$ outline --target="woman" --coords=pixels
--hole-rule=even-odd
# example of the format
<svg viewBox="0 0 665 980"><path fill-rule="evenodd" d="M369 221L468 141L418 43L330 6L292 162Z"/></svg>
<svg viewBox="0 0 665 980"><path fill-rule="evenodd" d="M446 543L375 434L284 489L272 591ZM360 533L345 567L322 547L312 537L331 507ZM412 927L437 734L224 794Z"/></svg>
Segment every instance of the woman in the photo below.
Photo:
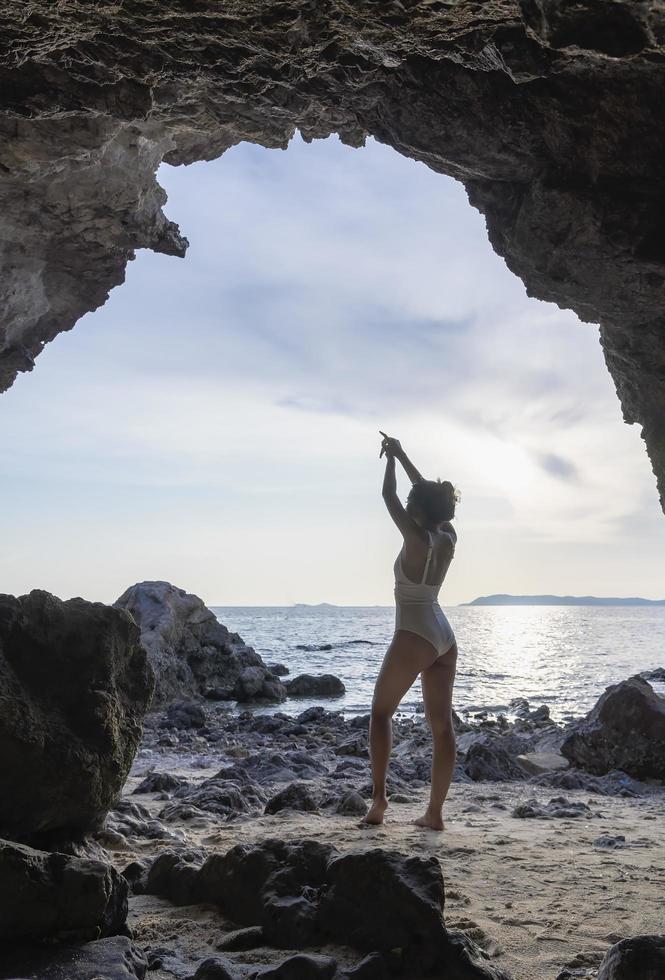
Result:
<svg viewBox="0 0 665 980"><path fill-rule="evenodd" d="M388 511L403 536L403 545L395 563L396 627L376 682L370 718L370 752L373 782L373 801L363 821L369 824L382 823L387 804L386 777L392 742L392 717L404 695L420 673L425 713L433 739L432 772L430 800L425 814L414 822L419 826L443 831L442 808L451 782L456 752L452 715L452 693L456 667L457 647L453 631L438 603L438 594L454 554L456 534L451 523L459 495L451 483L424 480L397 440L382 433L381 455L387 456L382 495ZM413 485L404 508L396 494L395 460L400 462Z"/></svg>

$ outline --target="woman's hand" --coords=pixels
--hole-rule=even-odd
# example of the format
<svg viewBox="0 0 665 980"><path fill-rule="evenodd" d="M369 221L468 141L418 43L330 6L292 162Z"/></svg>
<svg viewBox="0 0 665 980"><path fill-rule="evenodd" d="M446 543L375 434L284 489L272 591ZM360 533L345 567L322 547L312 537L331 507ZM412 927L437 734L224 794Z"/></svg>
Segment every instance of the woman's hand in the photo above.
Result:
<svg viewBox="0 0 665 980"><path fill-rule="evenodd" d="M384 454L388 457L398 457L402 452L402 448L398 439L387 436L383 431L379 430L383 438L381 444L380 459Z"/></svg>

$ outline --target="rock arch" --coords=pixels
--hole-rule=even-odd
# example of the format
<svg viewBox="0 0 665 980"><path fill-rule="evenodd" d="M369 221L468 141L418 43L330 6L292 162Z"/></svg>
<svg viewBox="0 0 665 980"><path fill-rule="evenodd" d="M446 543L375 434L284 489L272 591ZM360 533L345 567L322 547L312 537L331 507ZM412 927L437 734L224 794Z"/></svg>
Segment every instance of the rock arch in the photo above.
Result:
<svg viewBox="0 0 665 980"><path fill-rule="evenodd" d="M297 128L307 140L337 133L343 141L358 147L368 134L434 169L464 181L471 204L484 213L491 243L532 295L574 310L582 319L599 323L602 347L628 422L640 422L665 508L665 327L662 307L665 276L665 190L661 176L665 151L665 3L661 0L457 0L167 0L153 5L124 0L71 0L65 5L0 4L0 204L4 221L0 235L0 391L10 386L19 371L30 370L43 345L107 299L138 247L183 256L188 242L162 212L165 196L154 177L161 160L177 165L216 157L241 140L284 148Z"/></svg>

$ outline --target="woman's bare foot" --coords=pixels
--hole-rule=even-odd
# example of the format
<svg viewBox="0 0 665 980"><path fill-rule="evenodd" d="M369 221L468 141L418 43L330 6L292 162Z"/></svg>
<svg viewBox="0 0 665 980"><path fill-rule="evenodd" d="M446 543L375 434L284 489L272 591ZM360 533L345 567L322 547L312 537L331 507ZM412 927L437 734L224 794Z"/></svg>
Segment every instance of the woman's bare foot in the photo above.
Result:
<svg viewBox="0 0 665 980"><path fill-rule="evenodd" d="M439 831L443 831L444 827L444 823L440 812L431 811L429 808L422 817L418 818L414 821L415 825L425 828L433 829Z"/></svg>
<svg viewBox="0 0 665 980"><path fill-rule="evenodd" d="M383 823L384 815L386 809L388 805L388 801L384 796L373 800L373 801L365 816L361 819L361 824L366 824L377 825Z"/></svg>

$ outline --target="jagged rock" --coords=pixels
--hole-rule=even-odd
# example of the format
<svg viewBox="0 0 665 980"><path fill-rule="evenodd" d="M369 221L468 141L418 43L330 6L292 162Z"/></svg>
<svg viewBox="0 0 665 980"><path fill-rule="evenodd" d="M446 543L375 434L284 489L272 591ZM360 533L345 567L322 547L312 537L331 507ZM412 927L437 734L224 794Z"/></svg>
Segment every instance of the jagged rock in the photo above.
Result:
<svg viewBox="0 0 665 980"><path fill-rule="evenodd" d="M52 852L38 851L26 845L0 840L0 939L4 944L29 940L58 939L62 941L94 938L113 934L122 929L126 921L128 887L123 877L112 867L99 861Z"/></svg>
<svg viewBox="0 0 665 980"><path fill-rule="evenodd" d="M285 676L290 673L289 669L286 665L279 663L272 663L267 665L267 669L272 673L278 676Z"/></svg>
<svg viewBox="0 0 665 980"><path fill-rule="evenodd" d="M343 696L346 691L344 684L339 678L331 674L314 675L306 674L301 674L284 682L289 697L327 697L334 698Z"/></svg>
<svg viewBox="0 0 665 980"><path fill-rule="evenodd" d="M176 795L186 803L207 812L226 818L242 813L259 813L265 803L266 795L260 787L245 777L237 780L225 778L218 774L210 778L199 785L178 790Z"/></svg>
<svg viewBox="0 0 665 980"><path fill-rule="evenodd" d="M621 940L609 950L600 966L597 980L661 980L665 975L665 935L644 935Z"/></svg>
<svg viewBox="0 0 665 980"><path fill-rule="evenodd" d="M463 765L464 772L473 780L504 781L517 780L526 778L527 772L517 761L513 759L497 740L490 742L485 740L474 742L467 750Z"/></svg>
<svg viewBox="0 0 665 980"><path fill-rule="evenodd" d="M387 950L410 945L429 947L438 944L443 931L444 884L440 866L436 858L405 857L397 852L377 848L361 852L351 852L332 858L328 866L320 904L320 917L324 930L334 941L369 952Z"/></svg>
<svg viewBox="0 0 665 980"><path fill-rule="evenodd" d="M550 711L548 706L544 704L535 709L531 709L529 701L524 698L512 699L509 706L513 709L515 716L523 721L530 722L536 725L544 724L550 721Z"/></svg>
<svg viewBox="0 0 665 980"><path fill-rule="evenodd" d="M547 804L542 804L535 799L531 799L522 804L517 805L512 812L512 816L518 818L536 818L543 819L584 817L589 818L594 815L589 806L581 801L570 801L563 797L552 798Z"/></svg>
<svg viewBox="0 0 665 980"><path fill-rule="evenodd" d="M596 775L603 775L614 769L619 769L639 779L665 779L665 699L654 692L652 687L642 677L636 676L608 688L585 719L576 725L561 745L561 753L578 766Z"/></svg>
<svg viewBox="0 0 665 980"><path fill-rule="evenodd" d="M124 611L74 598L65 603L46 592L34 591L22 598L0 595L0 832L11 838L29 840L43 835L74 836L99 828L121 791L141 738L143 717L152 695L153 679L135 624Z"/></svg>
<svg viewBox="0 0 665 980"><path fill-rule="evenodd" d="M285 147L297 128L307 140L337 133L348 145L361 146L368 134L438 171L464 181L471 204L485 215L490 241L531 295L574 310L583 320L601 322L601 343L628 422L640 422L662 495L665 491L665 340L661 310L665 270L661 237L665 128L660 125L665 14L661 3L537 0L477 5L473 2L392 4L261 0L232 7L202 0L193 19L167 0L146 29L144 7L136 4L40 5L40 17L25 17L24 4L6 4L0 48L6 79L0 106L0 196L4 225L1 262L0 390L10 386L17 372L31 369L44 344L104 302L138 247L181 256L188 244L161 211L167 197L154 179L161 160L175 165L216 157L243 139L269 147Z"/></svg>
<svg viewBox="0 0 665 980"><path fill-rule="evenodd" d="M169 899L173 904L181 906L188 905L196 902L198 897L198 873L203 862L203 853L196 849L175 851L169 850L161 852L152 863L145 879L135 891L162 896Z"/></svg>
<svg viewBox="0 0 665 980"><path fill-rule="evenodd" d="M154 705L161 705L187 697L204 697L213 690L217 699L247 701L278 702L285 699L287 693L279 679L268 670L261 657L236 634L231 634L197 596L192 595L165 582L143 582L132 586L116 601L115 606L130 612L141 629L141 640L146 649L156 677Z"/></svg>
<svg viewBox="0 0 665 980"><path fill-rule="evenodd" d="M320 888L325 878L327 863L335 848L309 839L296 843L289 843L276 839L268 839L256 845L239 844L223 855L210 855L201 869L199 877L199 893L203 899L219 905L240 924L247 925L263 924L264 890L268 889L272 894L300 896L304 887Z"/></svg>
<svg viewBox="0 0 665 980"><path fill-rule="evenodd" d="M318 796L308 784L293 782L271 797L266 804L264 813L273 814L285 809L289 809L307 812L315 812L318 808Z"/></svg>
<svg viewBox="0 0 665 980"><path fill-rule="evenodd" d="M648 681L654 680L659 681L665 681L665 667L660 667L649 670L642 671L639 676Z"/></svg>
<svg viewBox="0 0 665 980"><path fill-rule="evenodd" d="M106 847L112 847L116 845L123 847L128 847L128 839L151 840L170 840L177 839L177 834L169 830L144 807L127 799L122 799L107 816L104 828L96 834L96 839ZM116 834L119 840L113 840Z"/></svg>
<svg viewBox="0 0 665 980"><path fill-rule="evenodd" d="M44 949L26 948L7 954L3 950L3 960L0 966L0 980L99 980L144 980L148 963L144 953L125 937L117 936L75 946L67 945Z"/></svg>
<svg viewBox="0 0 665 980"><path fill-rule="evenodd" d="M614 770L603 776L594 776L575 768L571 769L549 772L533 778L531 782L537 785L546 785L556 789L571 790L580 789L596 795L607 796L636 797L649 792L649 787L645 784L633 779L624 772Z"/></svg>
<svg viewBox="0 0 665 980"><path fill-rule="evenodd" d="M170 704L166 712L165 719L165 724L176 728L185 729L199 729L205 727L207 719L204 710L199 704L188 702L177 701Z"/></svg>
<svg viewBox="0 0 665 980"><path fill-rule="evenodd" d="M190 785L184 777L178 776L168 772L151 772L142 781L133 791L134 794L139 794L153 792L171 792L188 787Z"/></svg>

